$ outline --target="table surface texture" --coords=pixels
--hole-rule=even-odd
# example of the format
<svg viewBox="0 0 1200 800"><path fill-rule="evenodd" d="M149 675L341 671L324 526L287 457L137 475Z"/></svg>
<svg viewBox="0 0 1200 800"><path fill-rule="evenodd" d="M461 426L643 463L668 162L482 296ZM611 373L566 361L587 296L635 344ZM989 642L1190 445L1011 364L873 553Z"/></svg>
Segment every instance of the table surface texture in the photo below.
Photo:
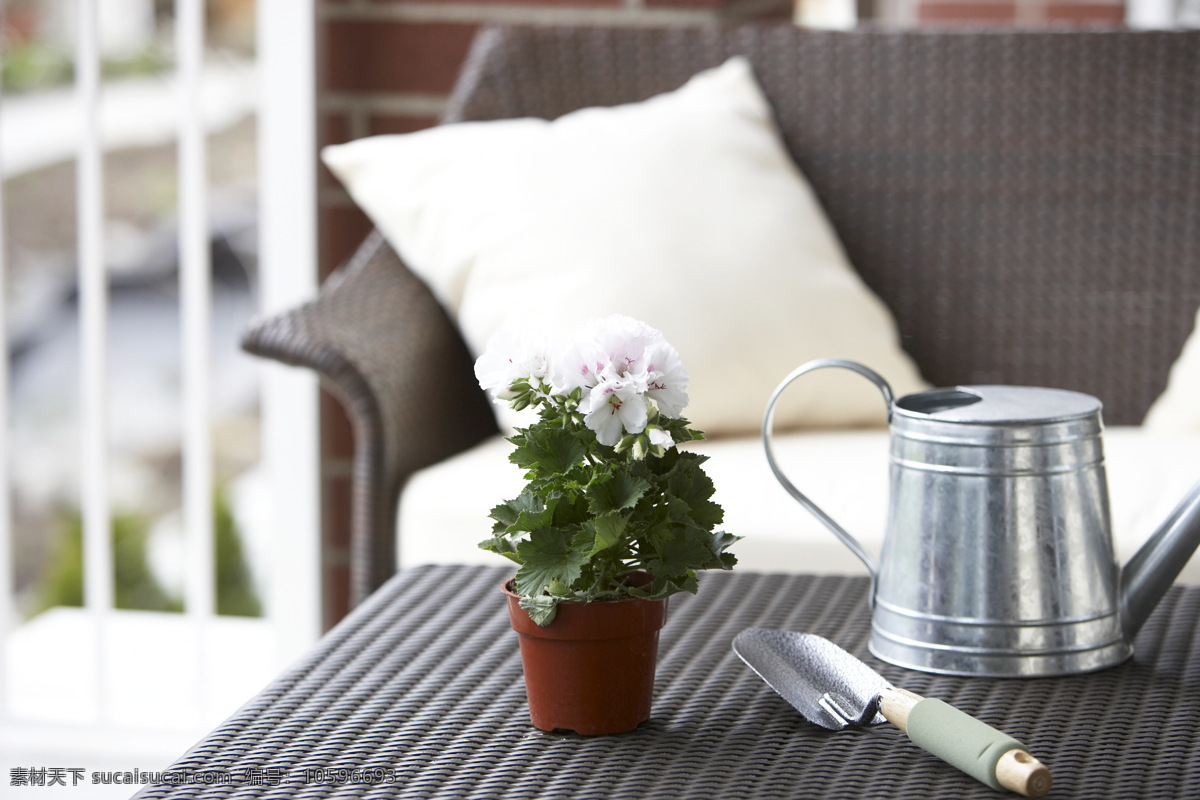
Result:
<svg viewBox="0 0 1200 800"><path fill-rule="evenodd" d="M736 657L729 644L737 633L752 626L814 632L826 636L867 661L896 685L949 702L1026 743L1055 775L1051 798L1200 798L1200 588L1173 587L1138 636L1132 661L1089 675L1031 679L958 678L914 672L882 663L868 654L869 617L866 578L725 573L702 575L699 595L675 595L661 637L652 718L630 734L596 737L537 731L529 722L516 634L510 629L500 587L510 570L484 567L422 567L401 572L321 640L311 652L178 761L171 775L224 774L232 783L147 785L138 798L460 798L662 798L990 798L1003 797L919 749L891 725L831 733L807 722Z"/></svg>

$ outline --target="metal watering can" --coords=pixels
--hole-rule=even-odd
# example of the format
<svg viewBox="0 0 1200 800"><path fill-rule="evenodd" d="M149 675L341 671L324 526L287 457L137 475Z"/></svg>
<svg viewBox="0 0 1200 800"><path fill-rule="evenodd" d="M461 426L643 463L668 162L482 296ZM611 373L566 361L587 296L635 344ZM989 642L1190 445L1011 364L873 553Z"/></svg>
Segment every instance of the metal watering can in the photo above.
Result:
<svg viewBox="0 0 1200 800"><path fill-rule="evenodd" d="M1041 676L1087 672L1118 664L1131 656L1133 638L1200 543L1200 482L1124 567L1115 564L1102 442L1101 401L1083 393L1043 388L1011 386L969 386L927 390L895 399L888 383L870 368L848 360L824 359L801 365L780 384L768 403L763 422L763 439L769 465L781 484L864 562L871 574L872 635L869 648L878 658L905 667L937 673L992 676ZM877 565L856 540L790 482L777 465L771 443L775 404L786 387L808 371L833 367L849 369L873 382L884 395L891 430L889 514L880 561Z"/></svg>

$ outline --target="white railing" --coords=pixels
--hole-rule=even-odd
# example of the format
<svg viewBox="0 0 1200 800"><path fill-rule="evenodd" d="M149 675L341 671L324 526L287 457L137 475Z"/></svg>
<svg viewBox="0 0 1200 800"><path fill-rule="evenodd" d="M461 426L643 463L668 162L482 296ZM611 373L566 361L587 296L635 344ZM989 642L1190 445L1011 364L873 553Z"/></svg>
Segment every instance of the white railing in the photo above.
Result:
<svg viewBox="0 0 1200 800"><path fill-rule="evenodd" d="M3 179L3 153L0 151L0 352L6 355L0 365L0 440L3 444L3 456L0 460L0 721L8 717L8 704L6 688L8 684L8 668L4 643L15 621L13 590L13 569L11 532L12 518L10 501L9 442L9 363L8 318L5 292L7 285L8 267L6 262L7 244ZM0 119L4 113L3 94L0 90Z"/></svg>
<svg viewBox="0 0 1200 800"><path fill-rule="evenodd" d="M94 3L80 2L76 58L76 86L81 135L77 163L77 205L78 239L77 248L82 376L81 415L81 487L84 554L84 606L94 617L95 652L102 652L107 616L114 599L111 517L107 476L108 437L107 433L108 291L103 238L103 153L100 132L100 65L98 8ZM94 690L104 716L105 659L96 663Z"/></svg>
<svg viewBox="0 0 1200 800"><path fill-rule="evenodd" d="M180 121L178 170L180 281L182 303L183 363L183 513L188 544L188 567L185 588L185 609L195 620L203 620L215 614L214 590L213 479L209 405L210 386L211 264L207 207L207 159L200 86L204 54L204 4L199 0L179 0L176 4L176 58L179 81Z"/></svg>
<svg viewBox="0 0 1200 800"><path fill-rule="evenodd" d="M161 768L164 764L112 760L182 747L235 708L315 640L320 624L316 381L310 374L277 366L264 368L261 408L264 462L275 498L271 574L266 576L266 621L216 617L214 538L210 341L212 298L205 118L202 91L204 56L204 0L175 0L176 91L179 110L178 165L183 485L185 556L184 615L115 610L113 528L109 473L108 294L104 236L102 101L98 11L104 4L83 0L77 3L76 96L78 119L77 182L79 337L81 371L79 475L84 547L84 610L61 609L53 631L14 625L8 459L0 465L0 625L0 748L20 752L88 752L98 742L114 768ZM316 272L314 0L258 0L258 75L266 89L259 92L260 292L264 310L278 310L312 296ZM41 689L59 687L71 713L37 717L37 700L24 691L32 674ZM8 359L0 365L0 409L8 442ZM46 664L21 664L7 644L21 638L23 654L41 652ZM0 284L5 280L3 216L0 212ZM8 353L5 312L0 311L0 343ZM156 737L154 730L172 730L176 737ZM245 687L244 693L230 697L228 686ZM127 705L141 695L140 709L131 712Z"/></svg>
<svg viewBox="0 0 1200 800"><path fill-rule="evenodd" d="M1174 0L1127 0L1126 7L1126 24L1133 29L1162 29L1174 27L1178 20L1179 3Z"/></svg>
<svg viewBox="0 0 1200 800"><path fill-rule="evenodd" d="M258 0L258 57L261 87L259 114L259 266L262 311L275 313L312 297L316 283L316 185L315 0ZM282 579L272 581L267 607L275 609L281 658L296 658L314 639L320 628L320 558L317 383L313 374L270 363L264 367L261 403L264 460L271 480L270 496L275 500L273 570ZM312 591L295 591L308 586Z"/></svg>

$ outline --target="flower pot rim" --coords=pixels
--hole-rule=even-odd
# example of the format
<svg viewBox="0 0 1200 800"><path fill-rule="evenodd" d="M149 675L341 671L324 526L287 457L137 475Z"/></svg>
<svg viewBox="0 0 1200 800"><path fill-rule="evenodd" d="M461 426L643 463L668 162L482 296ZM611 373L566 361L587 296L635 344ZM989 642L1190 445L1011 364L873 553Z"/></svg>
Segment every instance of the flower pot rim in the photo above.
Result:
<svg viewBox="0 0 1200 800"><path fill-rule="evenodd" d="M514 579L510 578L500 585L505 596L513 629L523 636L557 639L593 638L598 639L619 638L661 628L665 623L669 598L650 599L635 597L591 601L565 600L559 604L554 619L546 626L538 626L518 603L523 597L510 589L509 585Z"/></svg>
<svg viewBox="0 0 1200 800"><path fill-rule="evenodd" d="M658 602L658 600L629 596L620 598L593 600L589 601L570 599L564 599L560 601L560 605L569 605L584 606L597 603L612 604L632 601L653 602ZM525 596L514 591L515 587L510 588L510 584L514 584L516 579L515 576L504 579L501 585L501 589L505 594L522 600ZM638 580L637 586L642 586L652 582L652 577L647 572L640 570L628 573L627 577L636 576Z"/></svg>

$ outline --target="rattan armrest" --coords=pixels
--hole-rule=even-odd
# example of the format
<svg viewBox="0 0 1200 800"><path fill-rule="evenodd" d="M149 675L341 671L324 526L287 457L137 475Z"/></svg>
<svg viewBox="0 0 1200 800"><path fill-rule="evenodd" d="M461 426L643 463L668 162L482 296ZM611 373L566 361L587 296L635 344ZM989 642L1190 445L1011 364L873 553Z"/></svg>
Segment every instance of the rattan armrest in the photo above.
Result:
<svg viewBox="0 0 1200 800"><path fill-rule="evenodd" d="M354 256L326 280L316 300L273 317L256 320L244 335L241 346L249 353L316 370L332 393L343 402L354 428L353 503L351 541L352 603L357 603L394 573L396 565L396 509L400 488L412 471L437 462L472 445L498 431L485 396L473 379L472 359L457 329L427 288L405 265L377 231L362 244Z"/></svg>

